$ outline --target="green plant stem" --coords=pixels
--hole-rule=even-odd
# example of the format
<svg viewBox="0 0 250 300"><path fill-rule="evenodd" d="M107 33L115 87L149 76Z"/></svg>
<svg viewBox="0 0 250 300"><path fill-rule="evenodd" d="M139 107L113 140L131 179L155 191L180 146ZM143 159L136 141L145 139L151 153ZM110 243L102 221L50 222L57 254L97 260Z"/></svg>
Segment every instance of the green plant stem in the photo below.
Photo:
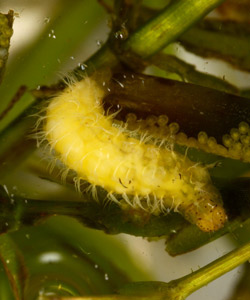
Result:
<svg viewBox="0 0 250 300"><path fill-rule="evenodd" d="M153 57L149 62L161 69L173 73L178 74L182 79L184 81L211 88L225 92L233 94L239 94L239 90L234 86L228 82L212 75L200 72L196 70L195 66L186 62L175 56L162 53L160 53L153 56Z"/></svg>
<svg viewBox="0 0 250 300"><path fill-rule="evenodd" d="M151 298L151 295L155 296L157 295L163 297L160 299L177 300L183 300L191 294L202 287L238 266L250 259L250 242L232 251L226 255L216 260L202 268L188 275L183 277L176 280L171 281L167 283L161 282L134 282L123 287L118 291L122 294L134 296L137 295L148 295L149 299Z"/></svg>
<svg viewBox="0 0 250 300"><path fill-rule="evenodd" d="M163 11L151 20L144 26L138 30L127 40L123 46L123 49L143 58L147 58L160 50L173 41L184 32L192 25L206 15L210 11L224 1L222 0L187 0L183 1L174 1L174 3L166 7Z"/></svg>
<svg viewBox="0 0 250 300"><path fill-rule="evenodd" d="M183 296L179 299L185 299L189 295L200 288L206 285L217 278L230 271L236 267L249 260L250 258L250 242L249 242L224 256L218 259L204 267L188 275L173 282L175 287L175 290L180 292Z"/></svg>
<svg viewBox="0 0 250 300"><path fill-rule="evenodd" d="M128 38L121 47L121 52L127 51L131 54L144 58L154 54L155 53L160 50L175 39L193 24L204 16L211 10L224 1L221 0L188 0L184 1L177 1L165 9L157 16L151 20ZM112 67L118 63L114 55L106 44L103 49L100 50L95 54L86 62L91 70L101 67ZM34 97L28 96L25 94L20 100L8 113L5 118L0 121L0 131L4 129L26 109L34 102ZM78 74L82 67L78 67L75 72ZM12 90L16 90L19 86L20 82L18 86L17 83ZM48 53L44 51L39 48L39 53ZM39 61L41 57L35 57L35 60ZM33 87L37 85L37 80L36 80L36 85L32 81ZM26 82L22 82L23 85ZM19 76L18 78L23 78Z"/></svg>
<svg viewBox="0 0 250 300"><path fill-rule="evenodd" d="M111 234L126 233L138 236L154 237L168 235L174 231L178 231L186 222L179 213L171 213L167 215L157 216L152 216L135 211L129 211L123 210L115 204L103 205L106 203L99 203L93 200L90 195L85 195L85 199L81 198L70 199L69 201L58 201L40 200L17 198L11 198L5 185L3 189L0 185L0 234L18 230L25 225L34 225L45 220L48 216L63 215L73 217L83 224L92 228L99 229ZM107 194L99 191L99 199L105 199Z"/></svg>
<svg viewBox="0 0 250 300"><path fill-rule="evenodd" d="M249 219L246 221L244 223L241 217L229 222L221 229L215 232L209 233L203 232L198 229L197 226L191 225L185 227L175 234L172 234L167 240L166 246L166 250L170 256L175 256L180 255L196 249L202 246L215 240L224 235L233 231L238 228L245 227L245 225L249 223ZM188 235L188 239L186 238Z"/></svg>

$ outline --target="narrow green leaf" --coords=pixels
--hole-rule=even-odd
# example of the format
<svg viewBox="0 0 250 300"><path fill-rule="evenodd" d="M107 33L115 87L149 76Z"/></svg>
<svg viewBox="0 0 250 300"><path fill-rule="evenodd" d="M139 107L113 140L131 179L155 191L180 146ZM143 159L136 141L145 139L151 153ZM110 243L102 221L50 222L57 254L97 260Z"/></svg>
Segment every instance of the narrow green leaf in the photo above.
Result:
<svg viewBox="0 0 250 300"><path fill-rule="evenodd" d="M35 89L44 84L49 84L56 74L63 64L68 61L77 48L84 40L96 25L96 19L102 20L104 16L103 10L96 1L78 1L71 3L65 2L63 9L60 13L60 17L50 21L49 25L33 46L24 54L22 54L22 59L16 61L8 71L0 88L1 99L0 106L0 114L4 111L8 110L4 117L0 122L0 132L4 129L14 120L24 112L30 105L34 103L35 99L31 94L27 92L16 102L14 106L10 106L13 98L20 86L26 85L28 90ZM56 38L50 37L52 29Z"/></svg>
<svg viewBox="0 0 250 300"><path fill-rule="evenodd" d="M183 34L179 39L184 47L185 47L190 51L204 57L215 57L226 61L241 69L249 71L250 69L250 32L248 23L242 24L235 22L230 22L214 20L207 20Z"/></svg>

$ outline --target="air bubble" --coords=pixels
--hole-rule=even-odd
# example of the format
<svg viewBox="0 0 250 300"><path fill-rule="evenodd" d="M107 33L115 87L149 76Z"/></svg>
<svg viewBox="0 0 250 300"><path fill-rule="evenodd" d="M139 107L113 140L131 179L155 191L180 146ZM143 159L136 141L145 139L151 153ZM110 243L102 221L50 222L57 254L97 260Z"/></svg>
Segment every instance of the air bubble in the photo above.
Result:
<svg viewBox="0 0 250 300"><path fill-rule="evenodd" d="M86 70L87 66L87 65L82 63L78 63L78 67L83 71Z"/></svg>
<svg viewBox="0 0 250 300"><path fill-rule="evenodd" d="M49 39L50 38L56 39L56 37L55 33L53 29L51 29L50 33L48 35Z"/></svg>
<svg viewBox="0 0 250 300"><path fill-rule="evenodd" d="M48 24L50 22L50 18L49 17L45 17L44 20L44 24Z"/></svg>
<svg viewBox="0 0 250 300"><path fill-rule="evenodd" d="M99 40L97 40L96 43L98 47L101 47L103 43L103 41Z"/></svg>

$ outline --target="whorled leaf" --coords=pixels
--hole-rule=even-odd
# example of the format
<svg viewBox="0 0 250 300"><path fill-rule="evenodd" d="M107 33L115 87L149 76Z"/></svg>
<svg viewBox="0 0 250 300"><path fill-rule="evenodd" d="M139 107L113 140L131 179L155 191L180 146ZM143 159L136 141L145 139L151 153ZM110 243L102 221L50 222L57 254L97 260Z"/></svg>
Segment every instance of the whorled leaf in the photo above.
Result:
<svg viewBox="0 0 250 300"><path fill-rule="evenodd" d="M35 227L24 228L11 234L0 236L0 245L6 245L6 251L1 247L1 258L4 262L4 266L12 282L13 287L17 286L19 289L15 299L25 300L33 300L43 295L68 296L99 295L112 294L124 284L133 280L150 279L149 275L142 271L134 264L129 255L119 242L99 231L91 230L84 227L74 219L66 217L57 217L49 220L43 224ZM20 266L20 261L25 267L25 276L24 278L16 266ZM7 294L2 300L9 300ZM22 258L16 255L21 252Z"/></svg>

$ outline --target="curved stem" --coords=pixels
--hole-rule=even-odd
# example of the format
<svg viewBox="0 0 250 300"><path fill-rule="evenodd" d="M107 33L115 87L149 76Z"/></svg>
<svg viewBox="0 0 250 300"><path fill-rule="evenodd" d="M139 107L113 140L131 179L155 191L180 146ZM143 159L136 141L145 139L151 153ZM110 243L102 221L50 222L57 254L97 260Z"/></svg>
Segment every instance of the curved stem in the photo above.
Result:
<svg viewBox="0 0 250 300"><path fill-rule="evenodd" d="M140 56L141 58L145 58L155 53L163 48L175 39L197 21L206 15L210 11L224 1L222 0L187 0L183 1L175 1L172 5L168 6L157 16L149 21L149 22L134 33L121 45L121 52L127 52L125 56ZM106 45L91 57L86 63L90 70L94 70L100 67L112 67L119 63L119 62L107 45ZM0 131L2 131L14 120L23 113L24 110L34 102L34 97L25 94L20 100L18 104L14 106L0 122ZM73 72L77 74L82 70L81 65ZM40 59L40 53L44 52L39 47L39 57L36 57L36 61ZM24 103L25 97L30 98ZM36 86L34 79L33 86ZM14 89L19 88L18 84ZM85 68L83 72L86 72Z"/></svg>
<svg viewBox="0 0 250 300"><path fill-rule="evenodd" d="M175 281L170 282L170 285L173 285L175 292L178 292L182 294L182 298L179 299L185 299L189 295L200 288L206 285L212 281L235 268L250 259L250 241L244 245L232 251L226 255L216 260L204 267L190 274Z"/></svg>
<svg viewBox="0 0 250 300"><path fill-rule="evenodd" d="M194 23L204 17L207 13L224 1L222 0L187 0L183 1L175 1L172 5L168 6L157 16L151 20L144 26L135 32L124 44L124 50L132 52L142 58L147 58L163 48L168 44L174 40L189 28Z"/></svg>
<svg viewBox="0 0 250 300"><path fill-rule="evenodd" d="M119 290L119 293L123 295L132 296L140 295L143 296L147 295L150 300L152 295L154 297L159 297L159 299L178 300L183 300L191 294L202 287L250 259L250 241L248 243L232 251L226 255L216 260L202 268L188 275L183 277L176 280L171 281L167 283L161 282L136 282L126 285Z"/></svg>

